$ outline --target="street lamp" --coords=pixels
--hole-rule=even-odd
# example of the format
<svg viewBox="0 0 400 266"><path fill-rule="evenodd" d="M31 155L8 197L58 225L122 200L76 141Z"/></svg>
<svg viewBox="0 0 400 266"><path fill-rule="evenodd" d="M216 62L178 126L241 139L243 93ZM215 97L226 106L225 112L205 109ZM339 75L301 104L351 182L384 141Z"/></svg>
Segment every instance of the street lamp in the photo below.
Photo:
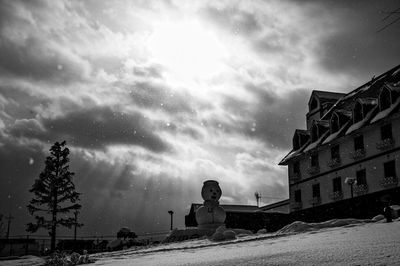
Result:
<svg viewBox="0 0 400 266"><path fill-rule="evenodd" d="M348 177L345 179L345 183L349 185L351 189L351 198L353 198L353 186L357 183L356 178L352 177Z"/></svg>
<svg viewBox="0 0 400 266"><path fill-rule="evenodd" d="M169 210L168 213L170 214L171 218L170 226L170 230L173 230L173 216L174 212L171 210Z"/></svg>

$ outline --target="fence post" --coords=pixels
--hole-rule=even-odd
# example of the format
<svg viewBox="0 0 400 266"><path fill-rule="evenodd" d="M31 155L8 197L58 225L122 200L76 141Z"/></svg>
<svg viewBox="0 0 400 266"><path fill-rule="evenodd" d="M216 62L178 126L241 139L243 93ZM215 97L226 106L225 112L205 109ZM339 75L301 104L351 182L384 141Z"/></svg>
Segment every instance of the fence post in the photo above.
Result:
<svg viewBox="0 0 400 266"><path fill-rule="evenodd" d="M25 255L28 255L29 245L29 235L27 235L26 238L27 242L26 240L25 251Z"/></svg>

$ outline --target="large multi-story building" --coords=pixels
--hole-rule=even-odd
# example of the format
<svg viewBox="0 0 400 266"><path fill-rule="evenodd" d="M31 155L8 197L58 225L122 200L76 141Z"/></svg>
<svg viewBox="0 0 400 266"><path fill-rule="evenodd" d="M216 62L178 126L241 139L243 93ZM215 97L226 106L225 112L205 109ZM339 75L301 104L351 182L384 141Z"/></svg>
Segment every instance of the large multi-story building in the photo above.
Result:
<svg viewBox="0 0 400 266"><path fill-rule="evenodd" d="M310 221L320 221L325 219L351 217L369 218L381 212L386 204L400 204L400 189L398 181L400 170L400 65L346 94L318 91L313 91L308 104L309 110L306 116L307 130L296 129L293 138L293 149L281 160L280 165L288 165L290 208L291 216L295 219L300 219Z"/></svg>

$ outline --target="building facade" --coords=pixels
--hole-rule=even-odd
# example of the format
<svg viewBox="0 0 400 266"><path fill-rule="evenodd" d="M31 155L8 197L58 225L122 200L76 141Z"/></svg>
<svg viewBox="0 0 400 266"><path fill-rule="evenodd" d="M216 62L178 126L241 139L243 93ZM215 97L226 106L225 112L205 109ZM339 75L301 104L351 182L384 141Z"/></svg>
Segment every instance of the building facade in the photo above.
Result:
<svg viewBox="0 0 400 266"><path fill-rule="evenodd" d="M317 91L313 91L308 104L309 110L306 116L307 129L296 129L293 138L293 149L281 160L280 165L288 165L290 208L291 216L295 219L310 221L320 221L325 219L350 217L369 218L381 212L386 204L400 204L400 190L398 180L398 176L400 172L400 65L346 94Z"/></svg>

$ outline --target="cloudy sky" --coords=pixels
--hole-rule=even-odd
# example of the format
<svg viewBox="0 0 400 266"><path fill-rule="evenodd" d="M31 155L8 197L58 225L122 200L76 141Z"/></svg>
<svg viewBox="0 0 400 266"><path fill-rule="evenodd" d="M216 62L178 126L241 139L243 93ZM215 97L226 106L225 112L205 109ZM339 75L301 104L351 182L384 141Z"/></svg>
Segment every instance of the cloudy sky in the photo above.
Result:
<svg viewBox="0 0 400 266"><path fill-rule="evenodd" d="M264 204L288 197L286 168L276 164L290 150L292 134L296 128L305 128L305 115L308 98L313 89L347 92L400 63L400 22L378 33L378 30L395 18L396 14L384 20L388 11L398 8L398 1L144 1L0 1L0 213L7 214L11 208L14 217L11 235L24 234L25 223L32 221L25 208L31 196L28 191L42 169L51 144L65 139L71 150L71 170L76 173L75 182L78 191L82 193L82 234L114 234L122 226L130 226L136 233L169 229L169 210L175 210L175 226L184 227L184 217L192 202L202 202L200 192L203 180L218 179L223 191L222 204L255 204L254 191L271 198L262 199Z"/></svg>

